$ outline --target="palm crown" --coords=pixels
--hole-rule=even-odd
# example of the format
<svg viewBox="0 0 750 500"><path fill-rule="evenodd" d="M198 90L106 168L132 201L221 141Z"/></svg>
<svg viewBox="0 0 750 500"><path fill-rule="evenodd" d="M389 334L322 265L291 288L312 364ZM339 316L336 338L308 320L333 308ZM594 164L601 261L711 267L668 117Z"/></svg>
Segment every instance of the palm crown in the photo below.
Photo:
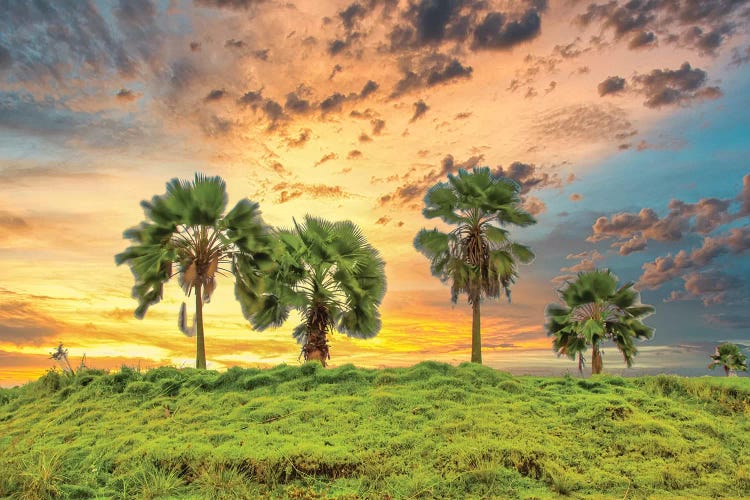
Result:
<svg viewBox="0 0 750 500"><path fill-rule="evenodd" d="M731 375L736 371L747 371L748 369L747 360L745 356L737 345L730 343L725 343L716 347L715 353L710 356L712 360L708 367L713 370L717 365L723 367L727 376Z"/></svg>
<svg viewBox="0 0 750 500"><path fill-rule="evenodd" d="M378 307L385 293L386 286L384 263L377 250L370 245L358 227L349 221L332 222L306 215L303 223L295 223L293 229L276 231L275 252L276 266L267 277L267 292L259 301L244 309L254 327L261 330L271 326L279 326L286 321L292 308L300 311L302 322L293 330L293 336L303 345L302 352L306 360L319 360L324 366L330 357L326 335L336 330L356 338L370 338L378 333L381 325Z"/></svg>
<svg viewBox="0 0 750 500"><path fill-rule="evenodd" d="M503 291L510 301L510 287L518 276L517 263L530 263L535 256L528 247L511 241L507 230L502 227L509 224L527 226L535 223L534 217L520 208L519 185L511 179L493 176L488 167L473 169L471 173L462 169L455 175L448 175L448 182L439 183L430 189L424 199L423 215L427 218L438 218L456 228L446 233L436 229L431 230L421 229L414 241L414 247L429 259L431 272L442 281L451 283L451 301L456 303L459 295L466 293L474 314L472 333L472 361L481 363L481 338L479 330L479 304L482 297L497 298Z"/></svg>
<svg viewBox="0 0 750 500"><path fill-rule="evenodd" d="M202 310L204 302L209 302L216 287L216 275L231 273L253 292L237 295L241 302L255 300L260 296L261 270L270 268L271 260L268 248L268 230L261 219L258 204L244 198L224 216L227 200L224 180L219 177L212 177L196 174L193 181L174 179L167 183L166 193L141 203L147 219L139 225L126 231L124 237L133 241L131 246L114 258L118 264L128 263L135 278L133 296L139 301L134 315L142 319L150 306L160 302L164 284L175 274L187 297L195 293L196 311L193 328L187 328L185 317L185 304L181 307L179 326L186 335L197 333L196 367L205 368Z"/></svg>
<svg viewBox="0 0 750 500"><path fill-rule="evenodd" d="M632 366L634 356L638 353L634 339L651 339L655 331L640 321L654 312L654 307L640 303L640 295L633 287L633 283L628 283L618 288L616 276L608 269L579 273L576 280L566 283L559 293L564 304L548 304L546 311L548 335L553 336L553 348L560 355L565 355L572 359L578 358L581 371L585 362L583 354L588 347L592 346L592 373L600 373L602 368L601 354L599 347L601 342L608 339L613 341L621 352L628 367Z"/></svg>

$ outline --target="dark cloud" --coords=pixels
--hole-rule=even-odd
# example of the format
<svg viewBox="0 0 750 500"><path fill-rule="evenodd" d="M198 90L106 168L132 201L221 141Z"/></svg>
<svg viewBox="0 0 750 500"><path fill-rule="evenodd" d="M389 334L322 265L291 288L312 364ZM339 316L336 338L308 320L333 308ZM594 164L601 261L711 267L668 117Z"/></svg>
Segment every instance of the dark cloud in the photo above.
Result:
<svg viewBox="0 0 750 500"><path fill-rule="evenodd" d="M28 226L27 222L22 218L12 213L6 211L0 210L0 229L13 230L17 230L22 229Z"/></svg>
<svg viewBox="0 0 750 500"><path fill-rule="evenodd" d="M362 157L363 155L362 151L356 150L351 150L347 155L347 159L358 159Z"/></svg>
<svg viewBox="0 0 750 500"><path fill-rule="evenodd" d="M651 289L657 289L663 284L690 271L699 271L711 264L717 257L727 254L743 254L750 248L750 227L733 228L722 236L704 238L702 246L689 252L681 250L674 256L670 255L658 257L653 261L644 263L642 267L643 272L638 283L643 287Z"/></svg>
<svg viewBox="0 0 750 500"><path fill-rule="evenodd" d="M115 7L116 23L110 23L101 15L100 10L89 1L65 2L39 0L32 2L4 2L0 19L0 31L4 36L5 61L12 60L14 64L8 68L18 81L40 83L52 81L63 87L72 79L109 74L114 74L128 78L135 76L142 65L155 65L160 41L158 28L154 20L155 10L150 1L119 2Z"/></svg>
<svg viewBox="0 0 750 500"><path fill-rule="evenodd" d="M345 40L337 39L329 41L328 52L331 56L335 56L341 52L349 46L349 42Z"/></svg>
<svg viewBox="0 0 750 500"><path fill-rule="evenodd" d="M204 7L221 8L240 10L246 10L261 4L267 0L194 0L194 3L198 6Z"/></svg>
<svg viewBox="0 0 750 500"><path fill-rule="evenodd" d="M657 108L662 106L686 104L697 100L716 99L722 95L718 87L705 87L707 73L699 68L693 68L686 61L678 70L656 69L647 74L634 76L633 81L639 91L647 97L645 105L652 108Z"/></svg>
<svg viewBox="0 0 750 500"><path fill-rule="evenodd" d="M458 60L454 59L442 68L434 68L429 74L427 78L427 85L431 86L450 80L458 78L470 78L473 70L471 66L463 66Z"/></svg>
<svg viewBox="0 0 750 500"><path fill-rule="evenodd" d="M207 94L204 99L205 102L214 102L222 100L228 93L223 89L214 89Z"/></svg>
<svg viewBox="0 0 750 500"><path fill-rule="evenodd" d="M641 31L632 37L628 45L629 49L637 49L641 48L652 47L656 45L657 39L656 35L652 32L648 31Z"/></svg>
<svg viewBox="0 0 750 500"><path fill-rule="evenodd" d="M386 225L392 220L389 216L385 215L375 221L375 224L378 225Z"/></svg>
<svg viewBox="0 0 750 500"><path fill-rule="evenodd" d="M253 53L254 57L259 60L264 61L268 61L269 57L270 49L261 49L253 51Z"/></svg>
<svg viewBox="0 0 750 500"><path fill-rule="evenodd" d="M552 176L547 173L538 173L536 165L519 162L513 162L506 170L501 165L492 171L494 175L506 177L513 179L521 186L520 194L526 194L533 189L539 189L550 186L560 187L562 184L561 180L556 176Z"/></svg>
<svg viewBox="0 0 750 500"><path fill-rule="evenodd" d="M414 109L414 113L409 122L413 122L423 116L427 111L429 107L423 100L419 100L413 104Z"/></svg>
<svg viewBox="0 0 750 500"><path fill-rule="evenodd" d="M540 33L541 23L540 15L536 9L528 9L519 20L507 22L506 15L499 12L494 12L487 14L482 23L477 26L474 35L473 49L508 49L534 38Z"/></svg>
<svg viewBox="0 0 750 500"><path fill-rule="evenodd" d="M117 100L124 102L131 102L137 99L138 95L133 91L128 89L122 88L116 95Z"/></svg>
<svg viewBox="0 0 750 500"><path fill-rule="evenodd" d="M320 109L323 114L333 111L341 111L343 103L347 100L346 96L340 93L336 92L322 101L320 104Z"/></svg>
<svg viewBox="0 0 750 500"><path fill-rule="evenodd" d="M336 64L332 69L332 70L328 78L329 80L333 79L335 75L343 71L343 67L339 64Z"/></svg>
<svg viewBox="0 0 750 500"><path fill-rule="evenodd" d="M364 132L358 137L359 142L371 142L372 140L372 138L365 133Z"/></svg>
<svg viewBox="0 0 750 500"><path fill-rule="evenodd" d="M721 46L727 37L732 34L736 25L744 23L747 12L739 12L746 0L637 0L622 2L612 0L606 3L589 5L585 13L578 16L578 21L585 26L600 21L605 28L613 31L615 40L619 40L631 35L629 46L633 50L654 44L656 40L655 32L665 33L667 41L699 50L705 53L712 53Z"/></svg>
<svg viewBox="0 0 750 500"><path fill-rule="evenodd" d="M367 8L356 2L351 4L345 9L338 14L344 26L347 30L351 30L354 26L358 19L362 19L368 12Z"/></svg>
<svg viewBox="0 0 750 500"><path fill-rule="evenodd" d="M199 52L201 49L201 43L195 41L191 41L193 42L190 42L189 47L192 52Z"/></svg>
<svg viewBox="0 0 750 500"><path fill-rule="evenodd" d="M260 104L263 100L262 89L257 91L249 91L242 96L242 97L238 99L238 103L242 105L252 106L256 106Z"/></svg>
<svg viewBox="0 0 750 500"><path fill-rule="evenodd" d="M300 114L304 114L311 110L311 106L309 100L303 99L299 96L297 92L292 92L287 94L285 103L284 108L290 112Z"/></svg>
<svg viewBox="0 0 750 500"><path fill-rule="evenodd" d="M384 120L380 119L374 119L370 122L372 126L372 135L380 135L383 130L385 127L386 123ZM750 201L747 202L750 203Z"/></svg>
<svg viewBox="0 0 750 500"><path fill-rule="evenodd" d="M477 167L482 160L482 156L473 156L463 162L456 163L452 155L446 155L441 162L440 168L431 170L417 179L411 179L410 173L403 176L406 183L396 189L393 193L382 196L379 201L380 205L385 205L392 204L400 206L412 206L414 202L423 197L427 190L437 183L445 181L448 174L452 174L456 172L461 168L466 169Z"/></svg>
<svg viewBox="0 0 750 500"><path fill-rule="evenodd" d="M471 78L473 70L470 66L465 66L457 59L438 53L429 53L413 59L407 58L402 59L400 63L401 67L402 77L395 85L390 97L395 98L409 92L464 78Z"/></svg>
<svg viewBox="0 0 750 500"><path fill-rule="evenodd" d="M298 182L294 183L282 182L273 186L273 191L279 193L278 203L284 203L296 198L305 197L314 199L327 198L332 199L349 198L352 196L341 186L335 186L320 184L307 184Z"/></svg>
<svg viewBox="0 0 750 500"><path fill-rule="evenodd" d="M230 48L242 48L245 46L245 42L241 40L238 40L233 38L225 41L225 47Z"/></svg>
<svg viewBox="0 0 750 500"><path fill-rule="evenodd" d="M263 111L266 117L270 123L269 126L271 128L275 127L279 121L285 118L282 106L278 102L268 99L263 105Z"/></svg>
<svg viewBox="0 0 750 500"><path fill-rule="evenodd" d="M618 76L610 76L600 83L597 88L599 95L602 96L619 93L624 90L625 86L625 79Z"/></svg>
<svg viewBox="0 0 750 500"><path fill-rule="evenodd" d="M376 91L380 85L372 80L368 80L362 89L359 95L360 98L365 98Z"/></svg>
<svg viewBox="0 0 750 500"><path fill-rule="evenodd" d="M309 141L312 136L312 130L307 128L300 131L299 135L297 137L289 138L287 141L287 147L301 147Z"/></svg>
<svg viewBox="0 0 750 500"><path fill-rule="evenodd" d="M334 153L328 153L315 163L316 167L326 162L333 160L338 159L338 155Z"/></svg>

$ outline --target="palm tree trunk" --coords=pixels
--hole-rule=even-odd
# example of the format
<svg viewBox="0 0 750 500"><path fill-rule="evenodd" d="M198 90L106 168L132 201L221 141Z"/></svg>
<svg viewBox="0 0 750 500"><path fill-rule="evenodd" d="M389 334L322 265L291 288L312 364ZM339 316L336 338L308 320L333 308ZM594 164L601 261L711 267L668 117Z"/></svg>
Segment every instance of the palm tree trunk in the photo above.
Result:
<svg viewBox="0 0 750 500"><path fill-rule="evenodd" d="M303 350L305 361L319 361L325 368L327 359L330 359L329 348L328 348L326 332L319 328L313 328L308 334L307 342L303 348Z"/></svg>
<svg viewBox="0 0 750 500"><path fill-rule="evenodd" d="M202 310L203 306L201 284L199 283L195 286L196 306L196 322L197 336L196 368L201 369L206 369L206 360L204 340L204 334Z"/></svg>
<svg viewBox="0 0 750 500"><path fill-rule="evenodd" d="M603 364L601 352L598 343L594 343L592 349L592 374L600 374L603 368Z"/></svg>
<svg viewBox="0 0 750 500"><path fill-rule="evenodd" d="M726 366L725 364L724 368L726 376L729 376L730 374L730 370L729 366Z"/></svg>
<svg viewBox="0 0 750 500"><path fill-rule="evenodd" d="M472 300L472 312L473 316L472 327L472 347L471 362L475 363L482 364L481 340L480 319L480 301L478 297Z"/></svg>

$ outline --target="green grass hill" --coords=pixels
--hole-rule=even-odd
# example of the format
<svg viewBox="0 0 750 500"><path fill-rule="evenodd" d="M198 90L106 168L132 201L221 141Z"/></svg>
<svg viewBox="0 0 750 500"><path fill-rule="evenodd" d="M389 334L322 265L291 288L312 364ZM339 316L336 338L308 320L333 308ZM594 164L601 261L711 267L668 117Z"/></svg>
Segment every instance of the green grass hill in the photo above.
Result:
<svg viewBox="0 0 750 500"><path fill-rule="evenodd" d="M519 377L478 365L423 362L409 368L373 370L344 366L327 370L316 364L258 369L233 368L223 373L164 367L142 373L126 368L112 374L90 369L71 377L54 371L25 386L0 391L0 497L13 498L472 498L619 498L750 498L750 378L616 377Z"/></svg>

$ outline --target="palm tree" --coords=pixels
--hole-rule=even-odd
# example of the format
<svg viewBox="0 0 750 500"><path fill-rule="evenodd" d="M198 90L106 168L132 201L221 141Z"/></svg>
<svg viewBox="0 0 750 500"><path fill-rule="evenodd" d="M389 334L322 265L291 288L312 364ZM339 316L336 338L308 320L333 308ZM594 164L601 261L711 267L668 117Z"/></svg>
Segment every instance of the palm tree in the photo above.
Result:
<svg viewBox="0 0 750 500"><path fill-rule="evenodd" d="M606 269L579 273L575 281L566 283L559 293L564 305L548 304L546 311L548 335L554 336L553 348L560 355L565 355L572 359L578 358L580 372L585 363L583 354L590 345L592 351L592 374L601 373L603 367L600 346L601 342L608 339L614 342L621 352L628 367L632 367L633 359L637 352L634 339L651 339L655 331L640 321L653 313L655 308L640 303L640 294L633 287L633 283L628 283L618 288L618 278L610 271Z"/></svg>
<svg viewBox="0 0 750 500"><path fill-rule="evenodd" d="M327 334L336 330L354 338L371 338L379 332L381 324L378 308L386 289L384 263L379 254L367 241L358 227L349 221L332 222L307 215L300 225L295 220L293 230L280 230L276 232L274 255L277 266L269 273L267 290L262 301L243 309L255 328L259 330L283 324L292 309L300 311L302 322L292 330L294 338L303 345L301 353L306 361L319 360L324 367L330 358Z"/></svg>
<svg viewBox="0 0 750 500"><path fill-rule="evenodd" d="M734 375L736 371L747 371L748 367L746 357L737 345L729 343L725 343L716 347L714 355L710 356L713 361L709 364L708 368L713 369L717 366L722 366L727 376Z"/></svg>
<svg viewBox="0 0 750 500"><path fill-rule="evenodd" d="M448 174L448 182L438 183L429 190L424 198L423 215L428 219L439 218L446 223L455 226L450 232L423 229L415 236L414 247L429 259L432 274L442 281L451 283L451 301L456 304L459 295L465 292L472 307L472 347L471 362L482 363L480 320L480 303L482 298L498 298L503 290L510 302L510 286L516 281L518 263L530 263L535 256L529 247L510 241L508 230L501 227L510 224L525 227L537 222L532 216L520 208L519 184L509 178L494 176L488 167L474 168L471 173L461 168L456 175Z"/></svg>
<svg viewBox="0 0 750 500"><path fill-rule="evenodd" d="M141 202L147 220L124 232L124 238L132 240L134 244L115 257L116 264L128 263L135 278L133 296L139 303L134 315L141 320L149 307L161 301L164 283L175 275L187 296L195 294L195 314L192 328L187 327L185 303L179 313L179 328L188 336L197 335L196 368L206 368L203 320L203 304L209 302L216 287L216 275L232 274L243 284L236 294L244 308L260 298L261 271L270 269L272 262L268 247L268 228L263 224L257 204L245 199L239 201L233 209L223 216L227 203L225 183L220 177L207 177L197 172L193 181L173 179L167 183L165 194Z"/></svg>

